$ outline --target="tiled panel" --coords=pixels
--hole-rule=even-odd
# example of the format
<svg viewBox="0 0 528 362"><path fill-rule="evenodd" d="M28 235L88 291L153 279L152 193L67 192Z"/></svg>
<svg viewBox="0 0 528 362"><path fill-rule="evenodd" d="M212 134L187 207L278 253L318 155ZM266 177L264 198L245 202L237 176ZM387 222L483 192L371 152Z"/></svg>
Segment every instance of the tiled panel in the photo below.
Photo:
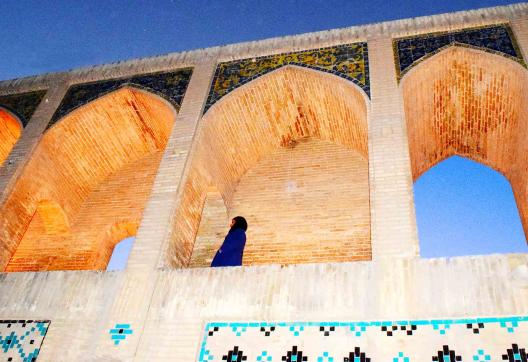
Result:
<svg viewBox="0 0 528 362"><path fill-rule="evenodd" d="M0 107L4 107L13 113L19 118L23 125L25 127L44 96L46 94L46 90L36 91L10 95L0 96Z"/></svg>
<svg viewBox="0 0 528 362"><path fill-rule="evenodd" d="M0 361L18 361L29 362L36 361L43 341L51 321L16 320L0 320Z"/></svg>
<svg viewBox="0 0 528 362"><path fill-rule="evenodd" d="M85 104L117 89L128 85L148 91L158 95L169 101L179 110L192 73L192 68L183 68L173 71L152 73L88 83L78 84L70 87L59 107L55 113L48 127L50 127L68 113Z"/></svg>
<svg viewBox="0 0 528 362"><path fill-rule="evenodd" d="M214 322L207 324L198 359L199 362L218 362L223 361L236 362L247 361L270 362L280 361L293 362L309 361L318 362L335 362L339 361L352 362L415 362L438 361L446 362L465 361L490 361L527 362L528 340L528 317L503 317L501 318L482 318L435 320L411 320L360 322L252 322L247 323L233 322L222 323Z"/></svg>
<svg viewBox="0 0 528 362"><path fill-rule="evenodd" d="M235 89L267 73L286 65L296 65L331 73L353 82L363 89L370 96L367 42L356 43L304 51L279 54L220 63L217 68L205 108L205 112L221 98Z"/></svg>
<svg viewBox="0 0 528 362"><path fill-rule="evenodd" d="M497 54L505 56L525 65L522 55L517 45L513 34L509 25L505 24L499 25L465 29L460 31L431 33L410 37L395 39L393 43L398 76L400 78L415 65L421 61L437 53L447 47L454 44L472 47Z"/></svg>

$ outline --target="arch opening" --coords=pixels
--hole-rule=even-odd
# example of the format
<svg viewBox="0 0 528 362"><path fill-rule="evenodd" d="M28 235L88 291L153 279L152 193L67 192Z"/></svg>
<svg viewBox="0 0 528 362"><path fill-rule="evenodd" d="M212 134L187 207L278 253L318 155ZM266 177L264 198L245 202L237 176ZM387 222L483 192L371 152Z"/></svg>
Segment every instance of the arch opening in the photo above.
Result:
<svg viewBox="0 0 528 362"><path fill-rule="evenodd" d="M131 250L136 237L137 231L139 225L137 220L135 221L120 221L114 224L106 233L102 239L105 246L103 250L107 253L101 257L101 264L106 264L106 271L114 271L125 270Z"/></svg>
<svg viewBox="0 0 528 362"><path fill-rule="evenodd" d="M2 269L8 271L105 269L115 244L126 236L116 239L115 232L109 231L117 225L129 224L118 229L127 230L139 223L154 180L155 175L175 118L175 110L169 103L155 95L130 87L125 87L103 96L77 109L64 117L45 133L0 211L0 228L3 232L0 239ZM68 229L59 234L42 230L38 232L35 223L40 220L31 217L37 208L39 200L53 200L61 209L69 225ZM53 205L42 208L48 214L53 215Z"/></svg>
<svg viewBox="0 0 528 362"><path fill-rule="evenodd" d="M436 165L427 171L416 181L414 189L418 228L421 244L421 256L426 257L438 257L503 253L527 252L528 248L524 240L524 234L518 211L510 184L504 176L490 168L472 160L458 156L453 156Z"/></svg>
<svg viewBox="0 0 528 362"><path fill-rule="evenodd" d="M7 159L13 147L20 137L22 132L23 126L19 119L6 109L1 107L0 108L0 166Z"/></svg>
<svg viewBox="0 0 528 362"><path fill-rule="evenodd" d="M232 92L213 105L203 117L191 162L188 179L181 192L181 202L175 218L176 225L168 252L169 264L180 267L195 263L193 249L200 238L200 221L207 212L206 191L212 187L217 189L231 218L240 214L247 219L249 224L244 265L264 263L296 263L363 260L370 260L370 221L368 179L367 122L369 102L365 94L353 83L326 73L294 66L286 66L262 76ZM356 184L356 178L364 180L356 185L361 196L361 203L342 208L343 218L349 222L345 227L330 225L332 217L319 210L318 217L311 220L307 209L314 211L319 205L314 200L302 209L295 206L304 196L299 192L293 197L292 189L303 183L311 186L302 190L307 194L330 193L335 186L321 170L334 172L341 167L349 168L346 162L356 160L359 173L343 183ZM284 230L271 240L269 234L270 229L276 230L286 218L297 223L295 230ZM275 220L264 216L253 211L266 209L274 212ZM294 256L294 250L300 246L309 252L302 256ZM280 210L268 208L282 200L288 200ZM336 160L336 149L351 157ZM361 221L354 218L354 207L361 209ZM318 233L310 233L314 225L321 227ZM250 175L260 173L262 177L252 179ZM221 234L223 239L228 230L226 225ZM274 183L274 192L265 188Z"/></svg>
<svg viewBox="0 0 528 362"><path fill-rule="evenodd" d="M526 93L528 82L528 72L520 64L504 57L473 49L456 46L452 46L421 63L404 76L401 83L408 135L412 174L415 181L428 170L453 156L460 156L482 164L502 174L511 184L524 230L524 242L528 224L528 160L525 156L528 146Z"/></svg>

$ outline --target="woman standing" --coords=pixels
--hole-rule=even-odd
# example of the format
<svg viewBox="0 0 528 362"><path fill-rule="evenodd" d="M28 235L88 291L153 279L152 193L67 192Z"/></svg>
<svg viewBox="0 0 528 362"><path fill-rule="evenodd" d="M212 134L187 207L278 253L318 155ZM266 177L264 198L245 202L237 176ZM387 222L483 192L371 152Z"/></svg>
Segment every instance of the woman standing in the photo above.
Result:
<svg viewBox="0 0 528 362"><path fill-rule="evenodd" d="M230 229L222 245L215 255L210 267L234 266L238 266L242 265L242 260L244 248L246 241L246 237L247 223L244 217L238 216L233 218L231 222Z"/></svg>

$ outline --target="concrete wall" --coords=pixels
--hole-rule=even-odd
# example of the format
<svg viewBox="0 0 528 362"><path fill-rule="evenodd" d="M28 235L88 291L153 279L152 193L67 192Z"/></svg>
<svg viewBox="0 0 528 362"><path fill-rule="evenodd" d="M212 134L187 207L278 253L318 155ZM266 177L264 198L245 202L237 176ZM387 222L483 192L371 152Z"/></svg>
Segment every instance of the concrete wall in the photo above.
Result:
<svg viewBox="0 0 528 362"><path fill-rule="evenodd" d="M526 315L528 311L528 255L493 255L429 260L406 259L348 263L281 266L277 265L219 269L201 268L159 271L152 282L156 284L144 325L132 322L133 317L114 319L109 312L127 272L113 273L81 272L14 273L2 274L0 288L0 315L15 319L51 319L51 324L38 360L49 361L88 360L122 361L135 360L164 360L191 361L196 360L206 321L353 321ZM134 333L116 347L107 332L116 323L130 323Z"/></svg>
<svg viewBox="0 0 528 362"><path fill-rule="evenodd" d="M2 203L7 199L40 139L43 131L70 84L145 72L189 66L196 68L167 143L138 232L127 270L119 273L75 272L15 273L0 274L0 317L7 319L51 319L39 359L44 361L101 360L111 361L152 360L192 361L197 359L205 323L212 320L270 320L281 321L304 320L362 320L526 315L528 311L528 255L502 255L422 260L416 258L418 251L412 194L412 177L402 92L396 79L391 39L395 37L510 21L523 52L528 48L528 5L520 4L511 6L391 22L189 52L0 83L0 95L36 89L49 89L47 94L8 158L13 161L0 169L0 184L3 188ZM191 260L192 244L175 253L169 249L178 238L178 210L183 203L185 186L192 176L192 159L198 151L198 138L204 125L200 121L216 64L222 61L352 42L368 41L371 72L371 102L368 112L368 157L372 255L373 261L335 264L331 263L282 266L270 265L223 269L194 268L190 269L171 269ZM133 333L116 346L108 331L117 324L130 324Z"/></svg>

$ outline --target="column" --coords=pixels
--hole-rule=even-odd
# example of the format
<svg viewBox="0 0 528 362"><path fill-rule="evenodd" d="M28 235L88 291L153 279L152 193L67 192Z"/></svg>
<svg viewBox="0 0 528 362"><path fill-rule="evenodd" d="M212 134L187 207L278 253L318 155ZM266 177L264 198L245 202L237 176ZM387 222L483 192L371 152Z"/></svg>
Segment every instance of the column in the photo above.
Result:
<svg viewBox="0 0 528 362"><path fill-rule="evenodd" d="M371 92L371 110L369 118L369 170L371 213L371 228L372 254L374 260L387 257L395 258L404 257L415 257L419 255L419 251L413 195L413 182L411 172L406 126L404 117L401 93L397 82L391 38L377 38L368 40Z"/></svg>

